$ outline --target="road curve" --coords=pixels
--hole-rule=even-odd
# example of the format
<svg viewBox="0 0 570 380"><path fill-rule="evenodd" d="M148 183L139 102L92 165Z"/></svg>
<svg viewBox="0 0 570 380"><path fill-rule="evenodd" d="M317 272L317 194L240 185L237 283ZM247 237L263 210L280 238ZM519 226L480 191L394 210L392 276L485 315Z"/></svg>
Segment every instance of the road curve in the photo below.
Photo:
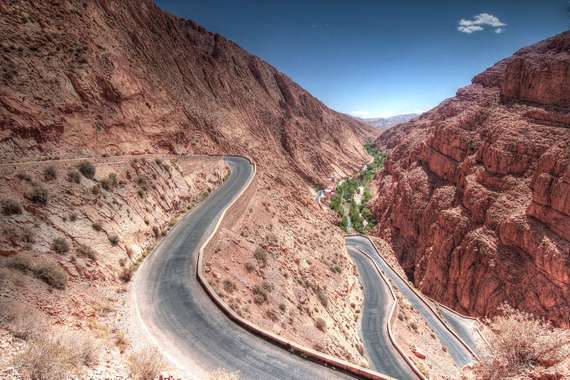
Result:
<svg viewBox="0 0 570 380"><path fill-rule="evenodd" d="M464 317L442 306L438 306L438 309L448 324L454 331L469 347L473 351L480 355L484 353L482 350L482 338L477 339L478 334L476 330L478 322L474 319Z"/></svg>
<svg viewBox="0 0 570 380"><path fill-rule="evenodd" d="M301 358L246 331L227 318L211 300L198 282L196 274L197 254L200 247L215 226L223 210L247 184L253 173L252 165L244 158L229 157L225 159L231 169L231 174L222 185L174 227L145 261L135 276L131 295L134 299L136 315L143 327L168 358L182 370L199 378L204 378L207 371L219 368L225 368L231 371L238 371L244 379L344 379L352 376Z"/></svg>
<svg viewBox="0 0 570 380"><path fill-rule="evenodd" d="M374 265L367 256L361 253L347 239L347 250L357 267L364 292L364 301L360 325L362 338L371 367L381 373L400 379L417 379L418 377L403 358L399 352L393 345L388 335L388 326L391 309L396 301L392 297L387 284L380 276Z"/></svg>
<svg viewBox="0 0 570 380"><path fill-rule="evenodd" d="M449 330L435 314L417 294L412 291L408 284L399 277L386 262L367 238L359 236L348 236L346 240L347 245L365 252L369 255L392 283L401 293L416 309L445 346L447 346L448 350L456 365L461 367L474 361L473 355L469 351Z"/></svg>

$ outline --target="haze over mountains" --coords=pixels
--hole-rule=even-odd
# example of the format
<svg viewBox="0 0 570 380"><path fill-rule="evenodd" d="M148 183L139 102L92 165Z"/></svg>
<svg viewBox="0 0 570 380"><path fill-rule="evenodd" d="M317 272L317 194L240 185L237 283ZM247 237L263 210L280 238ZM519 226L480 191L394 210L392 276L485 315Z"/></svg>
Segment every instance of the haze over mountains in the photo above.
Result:
<svg viewBox="0 0 570 380"><path fill-rule="evenodd" d="M361 118L362 121L376 128L383 129L387 129L401 123L407 122L420 115L415 113L411 113L407 114L397 115L393 116L384 118Z"/></svg>

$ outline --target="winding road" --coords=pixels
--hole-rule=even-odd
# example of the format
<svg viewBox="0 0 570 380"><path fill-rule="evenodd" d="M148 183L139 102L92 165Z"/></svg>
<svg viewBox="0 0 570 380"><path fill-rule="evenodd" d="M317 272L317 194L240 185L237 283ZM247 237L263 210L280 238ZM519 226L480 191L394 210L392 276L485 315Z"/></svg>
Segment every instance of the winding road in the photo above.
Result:
<svg viewBox="0 0 570 380"><path fill-rule="evenodd" d="M247 159L236 157L226 157L225 161L231 167L231 173L224 183L191 212L183 217L155 249L138 270L133 281L130 295L134 304L133 319L161 349L164 354L182 371L197 378L207 377L207 372L219 368L236 371L245 379L346 379L354 376L302 358L247 331L228 318L209 297L197 279L197 263L199 250L214 230L224 211L247 186L254 174L253 166ZM358 267L364 291L363 314L360 327L371 367L378 372L400 379L417 379L416 375L393 345L387 334L388 317L394 301L389 292L388 285L379 274L372 260L419 311L444 344L448 346L451 354L458 364L463 365L472 361L472 356L423 302L391 269L384 261L368 239L361 237L346 237L347 250Z"/></svg>
<svg viewBox="0 0 570 380"><path fill-rule="evenodd" d="M440 340L448 349L451 356L456 364L461 367L474 361L474 356L464 344L459 340L433 311L422 298L418 296L404 280L396 274L367 238L359 236L351 236L346 238L346 243L349 247L366 252L374 261L392 283L410 303L414 306Z"/></svg>
<svg viewBox="0 0 570 380"><path fill-rule="evenodd" d="M395 302L391 295L387 284L380 276L375 267L368 257L362 253L347 240L347 250L357 267L364 292L364 302L360 326L361 334L369 361L372 368L381 373L400 379L418 379L416 375L391 342L388 332L388 326L391 310Z"/></svg>
<svg viewBox="0 0 570 380"><path fill-rule="evenodd" d="M139 322L166 355L179 369L198 378L207 378L205 371L222 368L232 371L239 371L242 378L249 379L343 379L351 376L304 359L270 343L246 331L233 322L213 303L197 280L196 271L198 250L215 226L223 210L246 185L253 174L253 168L247 159L231 157L225 159L231 169L231 174L222 185L174 227L136 273L132 290Z"/></svg>

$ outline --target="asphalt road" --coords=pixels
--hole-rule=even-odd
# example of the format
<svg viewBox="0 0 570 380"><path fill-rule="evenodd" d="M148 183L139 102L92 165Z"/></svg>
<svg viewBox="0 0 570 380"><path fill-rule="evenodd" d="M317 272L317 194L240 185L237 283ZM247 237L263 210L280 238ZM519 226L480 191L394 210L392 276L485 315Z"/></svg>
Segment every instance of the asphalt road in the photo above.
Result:
<svg viewBox="0 0 570 380"><path fill-rule="evenodd" d="M444 318L448 324L454 331L457 335L461 337L465 343L469 346L469 348L478 354L481 354L481 346L475 338L476 334L477 334L475 330L476 326L476 322L473 319L465 318L449 310L444 307L437 308L440 310Z"/></svg>
<svg viewBox="0 0 570 380"><path fill-rule="evenodd" d="M357 267L364 292L364 302L360 324L362 338L371 367L377 371L399 379L414 379L418 378L391 342L388 332L389 315L395 301L390 294L388 286L378 273L375 267L368 257L357 250L347 238L347 249Z"/></svg>
<svg viewBox="0 0 570 380"><path fill-rule="evenodd" d="M165 354L170 359L181 369L199 378L205 378L203 371L224 368L231 371L239 371L243 379L343 379L351 376L303 359L248 332L229 320L210 299L198 282L196 272L198 249L214 227L224 208L248 182L249 177L253 175L253 169L247 160L239 158L225 158L232 170L224 184L176 225L147 259L136 274L132 290L136 305L137 315L144 327Z"/></svg>
<svg viewBox="0 0 570 380"><path fill-rule="evenodd" d="M347 245L363 251L369 254L388 279L396 286L401 293L416 309L445 346L447 346L449 352L456 364L461 367L474 361L473 356L446 327L442 322L425 303L420 297L411 290L407 283L400 278L387 264L368 239L358 236L352 236L346 238Z"/></svg>

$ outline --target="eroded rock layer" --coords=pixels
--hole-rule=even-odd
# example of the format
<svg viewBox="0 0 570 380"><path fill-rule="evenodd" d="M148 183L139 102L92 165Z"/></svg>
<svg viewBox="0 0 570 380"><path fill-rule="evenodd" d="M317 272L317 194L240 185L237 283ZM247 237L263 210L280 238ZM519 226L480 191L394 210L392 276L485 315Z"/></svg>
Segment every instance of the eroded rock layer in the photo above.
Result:
<svg viewBox="0 0 570 380"><path fill-rule="evenodd" d="M479 316L492 314L500 304L505 302L547 318L559 325L570 327L570 31L517 52L474 78L472 84L460 89L455 96L414 120L390 130L379 137L377 144L390 153L385 172L376 179L379 192L373 208L380 222L375 233L391 241L408 276L424 293L460 311Z"/></svg>

